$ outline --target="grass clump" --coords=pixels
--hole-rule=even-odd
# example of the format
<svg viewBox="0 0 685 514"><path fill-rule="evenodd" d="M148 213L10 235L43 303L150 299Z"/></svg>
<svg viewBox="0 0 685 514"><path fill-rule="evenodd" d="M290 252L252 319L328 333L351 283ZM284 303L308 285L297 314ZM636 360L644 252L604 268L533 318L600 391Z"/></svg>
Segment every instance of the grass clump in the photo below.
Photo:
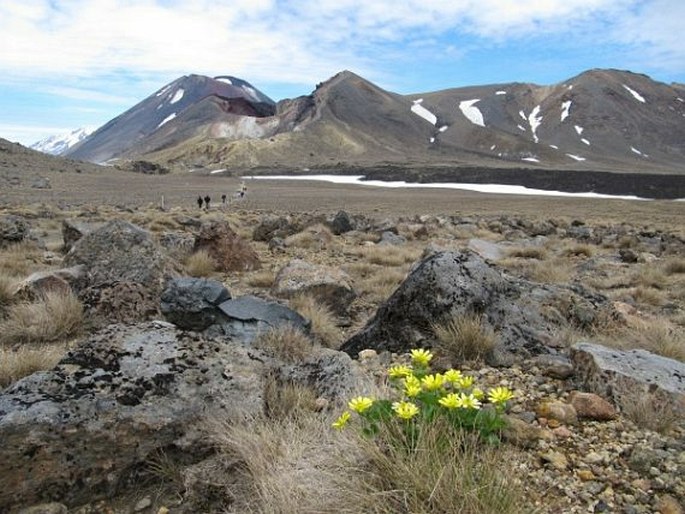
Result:
<svg viewBox="0 0 685 514"><path fill-rule="evenodd" d="M77 297L73 293L49 292L34 302L24 302L12 305L8 310L6 319L0 321L0 344L5 345L46 343L65 340L76 335L82 327L83 319L83 308Z"/></svg>
<svg viewBox="0 0 685 514"><path fill-rule="evenodd" d="M572 270L567 261L559 259L556 259L547 261L535 263L528 271L529 278L537 282L544 283L565 283L569 281L573 274Z"/></svg>
<svg viewBox="0 0 685 514"><path fill-rule="evenodd" d="M0 314L2 314L14 300L12 299L14 298L15 280L6 274L0 273Z"/></svg>
<svg viewBox="0 0 685 514"><path fill-rule="evenodd" d="M668 275L681 274L685 274L685 257L671 257L666 260L663 264L663 271Z"/></svg>
<svg viewBox="0 0 685 514"><path fill-rule="evenodd" d="M305 294L299 294L291 298L289 302L290 307L311 322L311 333L321 342L322 346L335 349L340 345L342 338L342 330L337 326L335 314L324 304L316 300L313 296Z"/></svg>
<svg viewBox="0 0 685 514"><path fill-rule="evenodd" d="M652 430L664 434L670 432L682 419L676 410L672 405L662 402L658 402L646 392L642 394L635 392L620 399L621 410L623 415L634 423L640 428Z"/></svg>
<svg viewBox="0 0 685 514"><path fill-rule="evenodd" d="M252 287L265 288L270 288L273 284L275 279L275 275L273 271L267 270L261 270L256 272L249 275L247 279L247 284Z"/></svg>
<svg viewBox="0 0 685 514"><path fill-rule="evenodd" d="M254 347L260 349L273 356L286 362L293 363L299 362L312 354L313 346L312 341L303 333L298 329L290 325L285 325L278 328L271 329L257 337L253 343Z"/></svg>
<svg viewBox="0 0 685 514"><path fill-rule="evenodd" d="M290 382L284 383L273 376L269 376L265 381L264 388L264 405L265 415L270 419L277 419L284 420L290 418L295 419L303 414L314 412L318 410L317 397L316 393L312 388L305 385Z"/></svg>
<svg viewBox="0 0 685 514"><path fill-rule="evenodd" d="M28 346L20 346L14 349L4 347L0 347L0 388L4 388L24 377L33 374L34 372L52 369L59 361L67 350L67 346L63 345L49 344L50 345Z"/></svg>
<svg viewBox="0 0 685 514"><path fill-rule="evenodd" d="M406 246L380 245L374 245L372 246L365 246L358 249L356 253L369 263L382 266L397 267L414 262L418 257L420 253L418 249Z"/></svg>
<svg viewBox="0 0 685 514"><path fill-rule="evenodd" d="M508 249L507 254L509 257L529 259L544 260L547 256L547 251L544 247L536 246L522 246Z"/></svg>
<svg viewBox="0 0 685 514"><path fill-rule="evenodd" d="M201 249L188 256L185 261L185 267L188 274L193 277L209 277L213 275L217 267L216 262L207 250Z"/></svg>
<svg viewBox="0 0 685 514"><path fill-rule="evenodd" d="M431 326L436 339L435 349L439 353L447 357L453 364L469 360L481 361L494 349L496 338L494 331L484 323L482 316L470 314L456 316L441 323L437 323Z"/></svg>
<svg viewBox="0 0 685 514"><path fill-rule="evenodd" d="M595 253L596 248L594 246L587 244L577 243L579 244L574 244L568 247L562 252L564 256L571 257L584 257L588 258L592 257Z"/></svg>

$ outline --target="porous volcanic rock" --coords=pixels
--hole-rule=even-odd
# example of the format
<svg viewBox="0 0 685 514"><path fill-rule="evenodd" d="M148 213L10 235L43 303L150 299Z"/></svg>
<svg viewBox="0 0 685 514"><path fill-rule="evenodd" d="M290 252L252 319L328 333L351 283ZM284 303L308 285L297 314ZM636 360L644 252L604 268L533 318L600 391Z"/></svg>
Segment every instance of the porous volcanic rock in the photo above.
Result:
<svg viewBox="0 0 685 514"><path fill-rule="evenodd" d="M85 235L102 226L102 223L95 223L85 222L74 219L64 219L62 222L62 234L64 245L63 244L64 250L68 252L76 242L82 238Z"/></svg>
<svg viewBox="0 0 685 514"><path fill-rule="evenodd" d="M51 271L40 271L33 273L15 286L14 295L24 299L33 300L43 296L48 293L56 293L67 294L72 292L71 284L79 281L84 272L84 266L79 265L69 268Z"/></svg>
<svg viewBox="0 0 685 514"><path fill-rule="evenodd" d="M345 315L350 304L357 296L352 285L351 277L343 271L337 268L309 263L300 259L294 259L277 273L271 291L274 296L288 298L298 294L308 294L325 304L335 313L339 315Z"/></svg>
<svg viewBox="0 0 685 514"><path fill-rule="evenodd" d="M485 324L494 330L498 340L493 357L496 364L502 365L540 354L559 353L553 346L553 337L561 324L573 323L578 324L592 323L600 309L611 309L611 305L604 296L587 293L582 288L540 284L506 276L472 252L456 252L444 251L429 255L416 266L407 278L378 310L366 327L345 342L340 349L354 356L366 348L402 353L419 346L431 347L434 339L430 324L462 315L474 314L481 316Z"/></svg>
<svg viewBox="0 0 685 514"><path fill-rule="evenodd" d="M219 220L214 220L203 223L195 240L194 250L206 250L215 261L219 271L244 271L261 269L261 263L258 256L248 243L232 230L228 222Z"/></svg>
<svg viewBox="0 0 685 514"><path fill-rule="evenodd" d="M276 237L282 239L288 236L296 233L300 231L302 227L298 223L294 223L290 216L283 216L267 215L261 219L259 224L254 228L252 237L254 241L262 241L266 242Z"/></svg>
<svg viewBox="0 0 685 514"><path fill-rule="evenodd" d="M30 226L23 217L14 215L4 215L0 217L0 248L3 248L11 244L18 243L29 237Z"/></svg>
<svg viewBox="0 0 685 514"><path fill-rule="evenodd" d="M110 325L67 354L53 370L34 374L15 383L0 394L0 457L4 465L0 468L0 511L6 512L11 506L29 505L45 501L60 501L68 505L83 503L112 494L127 476L156 451L172 447L196 461L206 456L206 447L199 429L201 419L213 413L257 414L263 410L261 378L270 359L258 351L238 343L208 340L195 333L179 331L170 323L155 321L132 326Z"/></svg>
<svg viewBox="0 0 685 514"><path fill-rule="evenodd" d="M161 297L161 311L167 320L182 329L202 331L219 320L221 314L218 305L232 298L230 292L218 281L201 278L182 277L170 280Z"/></svg>

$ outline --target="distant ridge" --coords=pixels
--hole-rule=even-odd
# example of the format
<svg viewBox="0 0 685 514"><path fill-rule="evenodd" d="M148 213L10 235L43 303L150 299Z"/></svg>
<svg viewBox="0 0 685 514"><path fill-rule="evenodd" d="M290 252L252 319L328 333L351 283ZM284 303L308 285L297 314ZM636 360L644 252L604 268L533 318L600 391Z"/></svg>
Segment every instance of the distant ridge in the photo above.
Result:
<svg viewBox="0 0 685 514"><path fill-rule="evenodd" d="M85 139L94 129L90 128L79 128L67 133L49 136L29 146L30 148L41 152L53 155L61 155L63 154L72 147Z"/></svg>

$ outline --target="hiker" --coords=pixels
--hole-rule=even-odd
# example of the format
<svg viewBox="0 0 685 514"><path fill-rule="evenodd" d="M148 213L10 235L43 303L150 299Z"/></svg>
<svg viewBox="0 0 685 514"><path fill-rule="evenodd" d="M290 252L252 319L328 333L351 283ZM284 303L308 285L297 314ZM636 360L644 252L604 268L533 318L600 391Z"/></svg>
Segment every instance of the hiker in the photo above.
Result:
<svg viewBox="0 0 685 514"><path fill-rule="evenodd" d="M242 182L238 191L239 197L242 198L245 196L247 188L244 182Z"/></svg>
<svg viewBox="0 0 685 514"><path fill-rule="evenodd" d="M198 207L201 209L202 209L203 203L203 199L201 195L197 198Z"/></svg>
<svg viewBox="0 0 685 514"><path fill-rule="evenodd" d="M210 204L211 199L209 195L206 195L204 198L204 202L207 210L209 210Z"/></svg>
<svg viewBox="0 0 685 514"><path fill-rule="evenodd" d="M222 204L226 205L226 198L227 198L226 194L222 194L221 198L222 202Z"/></svg>

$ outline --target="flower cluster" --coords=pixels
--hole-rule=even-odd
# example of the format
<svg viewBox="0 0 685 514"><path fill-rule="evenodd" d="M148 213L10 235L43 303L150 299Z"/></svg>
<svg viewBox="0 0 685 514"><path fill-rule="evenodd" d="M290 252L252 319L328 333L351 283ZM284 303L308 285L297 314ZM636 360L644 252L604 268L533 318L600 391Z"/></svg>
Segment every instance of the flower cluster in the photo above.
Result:
<svg viewBox="0 0 685 514"><path fill-rule="evenodd" d="M356 413L362 421L362 428L365 433L372 434L376 433L380 423L390 423L396 420L407 423L430 422L439 417L445 418L454 428L476 431L489 438L503 427L502 415L507 403L515 395L505 387L495 387L486 392L474 386L474 377L462 374L459 370L451 369L443 373L431 373L430 365L433 355L428 349L413 349L411 353L412 366L396 365L388 368L388 376L399 397L393 401L360 396L352 399L348 403L348 409L332 424L335 429L343 429L352 417L352 413Z"/></svg>

